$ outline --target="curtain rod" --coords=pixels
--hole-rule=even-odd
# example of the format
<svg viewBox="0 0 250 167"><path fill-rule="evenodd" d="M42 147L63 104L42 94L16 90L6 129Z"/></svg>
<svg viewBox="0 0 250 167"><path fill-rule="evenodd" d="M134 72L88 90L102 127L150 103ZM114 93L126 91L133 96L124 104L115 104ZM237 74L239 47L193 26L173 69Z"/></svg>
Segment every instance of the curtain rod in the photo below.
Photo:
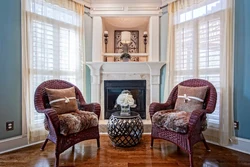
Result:
<svg viewBox="0 0 250 167"><path fill-rule="evenodd" d="M164 8L168 6L168 4L165 5L161 7L160 8L160 9Z"/></svg>
<svg viewBox="0 0 250 167"><path fill-rule="evenodd" d="M85 8L90 9L91 9L91 8L85 5L84 6Z"/></svg>

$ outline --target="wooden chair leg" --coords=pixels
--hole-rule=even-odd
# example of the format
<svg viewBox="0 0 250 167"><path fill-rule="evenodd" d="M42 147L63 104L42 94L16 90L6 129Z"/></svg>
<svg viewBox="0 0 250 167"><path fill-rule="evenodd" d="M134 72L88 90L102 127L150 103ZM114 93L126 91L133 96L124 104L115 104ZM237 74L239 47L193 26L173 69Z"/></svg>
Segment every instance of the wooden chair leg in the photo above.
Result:
<svg viewBox="0 0 250 167"><path fill-rule="evenodd" d="M97 147L100 148L100 138L97 138Z"/></svg>
<svg viewBox="0 0 250 167"><path fill-rule="evenodd" d="M191 151L189 154L189 157L190 167L193 167L193 156Z"/></svg>
<svg viewBox="0 0 250 167"><path fill-rule="evenodd" d="M153 147L153 143L154 141L153 137L151 137L151 149Z"/></svg>
<svg viewBox="0 0 250 167"><path fill-rule="evenodd" d="M205 139L203 139L204 146L206 147L206 150L210 152L211 151Z"/></svg>
<svg viewBox="0 0 250 167"><path fill-rule="evenodd" d="M187 150L188 148L189 156L190 167L193 167L193 151L191 141L189 138L187 142L189 143L187 143L188 145Z"/></svg>
<svg viewBox="0 0 250 167"><path fill-rule="evenodd" d="M43 151L48 141L48 139L46 139L43 144L41 148L39 149Z"/></svg>
<svg viewBox="0 0 250 167"><path fill-rule="evenodd" d="M206 150L210 152L211 151L202 133L201 134L201 138L204 145L206 149Z"/></svg>
<svg viewBox="0 0 250 167"><path fill-rule="evenodd" d="M75 149L75 145L72 146L72 151L76 150Z"/></svg>
<svg viewBox="0 0 250 167"><path fill-rule="evenodd" d="M55 153L55 162L54 166L57 167L59 166L59 158L60 154L59 153Z"/></svg>

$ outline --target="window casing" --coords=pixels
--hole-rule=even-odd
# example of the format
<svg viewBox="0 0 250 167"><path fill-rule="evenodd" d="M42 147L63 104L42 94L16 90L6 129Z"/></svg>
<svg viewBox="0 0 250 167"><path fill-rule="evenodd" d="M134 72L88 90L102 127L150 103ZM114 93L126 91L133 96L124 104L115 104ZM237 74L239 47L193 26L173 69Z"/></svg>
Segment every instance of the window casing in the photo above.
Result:
<svg viewBox="0 0 250 167"><path fill-rule="evenodd" d="M221 35L223 30L223 8L224 10L223 0L214 0L209 3L194 9L190 10L186 10L177 14L175 18L175 51L174 78L174 86L184 80L194 78L199 78L207 80L211 82L215 87L217 91L217 103L215 111L211 114L207 114L209 126L217 128L219 127L219 120L220 116L219 112L220 108L221 70L221 57L223 50L222 44L223 36Z"/></svg>
<svg viewBox="0 0 250 167"><path fill-rule="evenodd" d="M31 89L30 92L30 100L33 101L35 90L39 84L46 80L53 79L59 79L66 80L76 85L81 89L81 84L82 72L81 59L82 55L81 46L81 42L79 36L79 23L78 19L81 19L76 12L56 5L45 2L43 1L31 1L27 12L30 17L29 23L30 33L29 47L30 59L30 85ZM31 112L31 117L30 122L34 128L39 128L43 127L43 123L44 115L37 113L34 108L33 110L35 112ZM32 102L31 106L34 107Z"/></svg>

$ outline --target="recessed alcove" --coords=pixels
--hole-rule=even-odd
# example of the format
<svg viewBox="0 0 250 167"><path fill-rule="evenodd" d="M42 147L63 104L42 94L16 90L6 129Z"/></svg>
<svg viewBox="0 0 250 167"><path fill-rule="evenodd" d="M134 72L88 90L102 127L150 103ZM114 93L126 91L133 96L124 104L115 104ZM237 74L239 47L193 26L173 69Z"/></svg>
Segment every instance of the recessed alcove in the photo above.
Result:
<svg viewBox="0 0 250 167"><path fill-rule="evenodd" d="M159 15L149 15L138 15L129 16L124 15L120 16L93 16L93 28L92 47L93 45L92 52L92 62L115 62L115 57L119 57L123 53L122 50L116 50L115 37L115 31L138 31L137 44L138 50L131 52L131 56L142 57L141 62L153 62L151 61L158 62L159 60ZM144 39L144 31L147 35L146 39L147 42L145 46ZM113 60L109 61L109 58L113 57ZM104 32L108 33L105 38Z"/></svg>
<svg viewBox="0 0 250 167"><path fill-rule="evenodd" d="M102 57L104 62L113 62L120 61L119 56L124 52L123 48L123 44L121 41L121 32L126 31L131 32L131 37L130 35L131 40L127 47L129 47L128 52L132 57L131 61L148 61L148 52L147 54L149 44L148 41L148 37L143 37L146 32L147 36L148 36L149 21L149 17L144 16L142 17L102 17L103 32L107 32L106 37L103 35L103 42L106 38L106 42L104 42L103 43L103 53Z"/></svg>

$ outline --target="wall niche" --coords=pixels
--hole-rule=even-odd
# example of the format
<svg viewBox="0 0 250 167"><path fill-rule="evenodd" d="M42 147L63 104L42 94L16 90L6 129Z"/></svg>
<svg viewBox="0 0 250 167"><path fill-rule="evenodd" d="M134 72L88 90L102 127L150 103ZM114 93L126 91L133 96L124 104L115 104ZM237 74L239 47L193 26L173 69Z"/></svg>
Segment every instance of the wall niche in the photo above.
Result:
<svg viewBox="0 0 250 167"><path fill-rule="evenodd" d="M145 46L144 39L146 39L142 36L146 33L144 32L148 33L149 21L149 17L102 17L103 29L103 61L106 62L117 62L121 61L120 58L121 54L125 52L129 53L131 56L130 62L131 61L143 62L148 61L148 52L146 52L149 44L147 43ZM128 50L124 50L124 45L121 41L121 34L123 31L127 31L131 32L131 41L128 45ZM108 37L106 37L106 45L105 42L104 32L108 33Z"/></svg>

